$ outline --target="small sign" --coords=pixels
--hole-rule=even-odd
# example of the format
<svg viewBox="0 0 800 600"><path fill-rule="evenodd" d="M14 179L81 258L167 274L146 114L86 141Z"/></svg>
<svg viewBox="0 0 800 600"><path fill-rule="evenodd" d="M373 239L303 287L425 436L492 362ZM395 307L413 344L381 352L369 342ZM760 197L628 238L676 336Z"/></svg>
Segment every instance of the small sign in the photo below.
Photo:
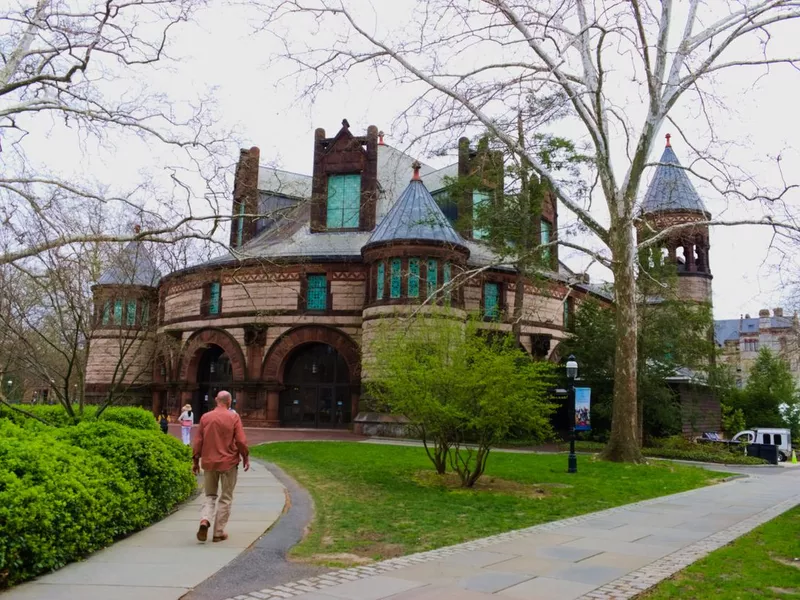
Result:
<svg viewBox="0 0 800 600"><path fill-rule="evenodd" d="M574 425L575 431L587 431L591 430L590 417L590 404L591 388L580 387L574 389L575 397L575 423Z"/></svg>

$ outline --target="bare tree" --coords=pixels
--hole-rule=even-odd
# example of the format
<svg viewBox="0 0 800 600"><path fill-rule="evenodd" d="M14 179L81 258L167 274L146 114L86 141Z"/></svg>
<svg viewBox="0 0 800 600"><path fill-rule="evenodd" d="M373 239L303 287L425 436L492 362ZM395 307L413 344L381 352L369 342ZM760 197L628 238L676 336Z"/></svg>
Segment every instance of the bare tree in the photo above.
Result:
<svg viewBox="0 0 800 600"><path fill-rule="evenodd" d="M0 264L7 264L73 243L137 240L169 242L186 237L213 239L229 208L219 200L227 198L225 176L229 169L224 157L234 155L227 146L228 135L216 129L213 102L207 97L188 102L174 101L160 91L153 78L171 62L168 51L171 34L205 4L205 0L13 0L0 10L0 211L3 233L0 237ZM129 160L136 148L157 159L133 183L121 182L99 162L103 156L118 162ZM64 164L53 166L41 158L42 150L54 144L64 148ZM70 164L78 156L93 160L89 175ZM100 225L94 217L99 210L125 217ZM134 233L132 223L143 224L139 232Z"/></svg>
<svg viewBox="0 0 800 600"><path fill-rule="evenodd" d="M335 83L339 76L370 68L377 81L414 84L421 92L399 119L401 124L421 118L420 129L444 142L476 126L487 129L524 165L530 165L583 227L606 247L605 258L613 274L617 321L613 426L605 457L621 461L641 461L637 440L636 346L637 199L659 131L669 121L682 133L678 108L691 102L700 107L715 140L717 133L706 111L713 79L732 69L738 73L760 75L781 64L796 66L797 56L775 54L771 39L800 16L800 4L792 0L761 0L704 4L696 0L680 5L670 0L633 0L624 3L547 0L419 1L403 16L389 3L360 0L261 0L266 15L264 27L281 38L298 69L291 77L305 77L310 93ZM588 198L576 197L526 144L521 143L516 126L518 114L527 122L531 95L563 93L573 123L580 126L581 138L593 160L596 188ZM723 164L721 154L703 151L698 169L709 184L722 193L744 200L782 200L791 184L774 193L758 187L738 171ZM711 220L705 224L760 223L796 233L797 223L766 218L725 223ZM699 225L678 223L642 243L655 246L676 229ZM593 197L602 197L603 207L590 205ZM296 36L300 30L310 30L314 36Z"/></svg>

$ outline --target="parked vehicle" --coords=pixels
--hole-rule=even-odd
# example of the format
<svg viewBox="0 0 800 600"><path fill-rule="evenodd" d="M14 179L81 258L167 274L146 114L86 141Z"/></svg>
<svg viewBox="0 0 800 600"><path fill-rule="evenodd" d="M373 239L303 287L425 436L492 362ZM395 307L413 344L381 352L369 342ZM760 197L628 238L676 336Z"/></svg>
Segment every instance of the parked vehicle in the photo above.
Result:
<svg viewBox="0 0 800 600"><path fill-rule="evenodd" d="M754 428L749 430L745 430L738 433L730 440L730 443L751 443L774 445L778 446L779 460L784 461L788 460L792 453L791 436L790 430L785 428Z"/></svg>

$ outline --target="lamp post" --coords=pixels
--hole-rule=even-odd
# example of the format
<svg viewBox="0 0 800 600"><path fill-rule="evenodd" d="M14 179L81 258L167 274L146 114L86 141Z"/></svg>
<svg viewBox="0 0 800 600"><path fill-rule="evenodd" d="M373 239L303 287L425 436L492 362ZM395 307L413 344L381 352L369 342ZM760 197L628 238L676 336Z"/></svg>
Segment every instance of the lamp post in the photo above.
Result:
<svg viewBox="0 0 800 600"><path fill-rule="evenodd" d="M13 382L11 378L7 380L8 394L8 400L10 404L12 401L11 395Z"/></svg>
<svg viewBox="0 0 800 600"><path fill-rule="evenodd" d="M577 458L575 452L575 390L574 381L577 377L578 373L578 364L574 355L570 355L566 363L566 373L569 385L568 390L568 413L571 419L571 426L570 449L568 460L568 473L577 473Z"/></svg>

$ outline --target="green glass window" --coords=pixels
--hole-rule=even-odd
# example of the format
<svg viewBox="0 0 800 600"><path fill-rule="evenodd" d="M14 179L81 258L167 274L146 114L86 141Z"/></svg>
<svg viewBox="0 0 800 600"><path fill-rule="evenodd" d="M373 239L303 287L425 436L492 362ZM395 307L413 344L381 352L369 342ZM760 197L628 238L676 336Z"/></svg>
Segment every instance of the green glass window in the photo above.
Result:
<svg viewBox="0 0 800 600"><path fill-rule="evenodd" d="M136 321L136 300L128 300L127 305L126 321L126 325L130 327L134 326Z"/></svg>
<svg viewBox="0 0 800 600"><path fill-rule="evenodd" d="M541 244L546 244L551 241L552 225L548 221L542 220L541 223L541 234L540 236ZM542 248L541 256L544 261L549 261L551 254L550 249L550 245L546 247Z"/></svg>
<svg viewBox="0 0 800 600"><path fill-rule="evenodd" d="M241 202L239 209L239 216L237 220L237 247L240 247L242 245L243 233L244 218L245 208L245 202Z"/></svg>
<svg viewBox="0 0 800 600"><path fill-rule="evenodd" d="M415 298L419 297L420 264L418 258L410 258L409 261L408 290L408 297Z"/></svg>
<svg viewBox="0 0 800 600"><path fill-rule="evenodd" d="M327 206L327 228L332 229L355 228L359 227L359 220L361 197L361 175L355 174L353 175L330 175L328 179Z"/></svg>
<svg viewBox="0 0 800 600"><path fill-rule="evenodd" d="M427 262L427 295L430 296L435 293L438 287L438 261L434 259L429 259Z"/></svg>
<svg viewBox="0 0 800 600"><path fill-rule="evenodd" d="M451 225L455 226L458 219L458 206L455 200L451 196L449 189L443 189L432 193L432 196L439 207Z"/></svg>
<svg viewBox="0 0 800 600"><path fill-rule="evenodd" d="M473 224L477 219L480 211L480 207L489 201L489 194L482 191L474 190L472 195L473 207ZM484 229L473 226L473 239L480 240L486 239L488 232Z"/></svg>
<svg viewBox="0 0 800 600"><path fill-rule="evenodd" d="M401 298L401 259L392 259L390 266L390 298Z"/></svg>
<svg viewBox="0 0 800 600"><path fill-rule="evenodd" d="M119 300L115 300L114 307L114 325L121 325L122 321L123 306L123 302L120 298Z"/></svg>
<svg viewBox="0 0 800 600"><path fill-rule="evenodd" d="M377 269L376 286L376 300L382 300L384 293L385 277L385 265L382 260L378 265Z"/></svg>
<svg viewBox="0 0 800 600"><path fill-rule="evenodd" d="M443 283L446 287L451 281L452 274L451 269L451 263L447 262L443 266ZM451 296L450 288L446 288L445 295L446 300L450 300Z"/></svg>
<svg viewBox="0 0 800 600"><path fill-rule="evenodd" d="M208 311L209 315L218 315L220 311L221 284L218 282L213 282L210 284L209 303L209 309Z"/></svg>
<svg viewBox="0 0 800 600"><path fill-rule="evenodd" d="M102 318L102 325L108 325L110 321L111 305L111 300L106 300L103 307Z"/></svg>
<svg viewBox="0 0 800 600"><path fill-rule="evenodd" d="M491 318L497 318L499 315L500 287L498 283L484 283L484 317Z"/></svg>
<svg viewBox="0 0 800 600"><path fill-rule="evenodd" d="M327 307L327 282L326 275L308 275L307 298L307 308L310 310L325 310Z"/></svg>
<svg viewBox="0 0 800 600"><path fill-rule="evenodd" d="M147 326L149 319L149 302L145 302L142 307L141 320L141 326Z"/></svg>

